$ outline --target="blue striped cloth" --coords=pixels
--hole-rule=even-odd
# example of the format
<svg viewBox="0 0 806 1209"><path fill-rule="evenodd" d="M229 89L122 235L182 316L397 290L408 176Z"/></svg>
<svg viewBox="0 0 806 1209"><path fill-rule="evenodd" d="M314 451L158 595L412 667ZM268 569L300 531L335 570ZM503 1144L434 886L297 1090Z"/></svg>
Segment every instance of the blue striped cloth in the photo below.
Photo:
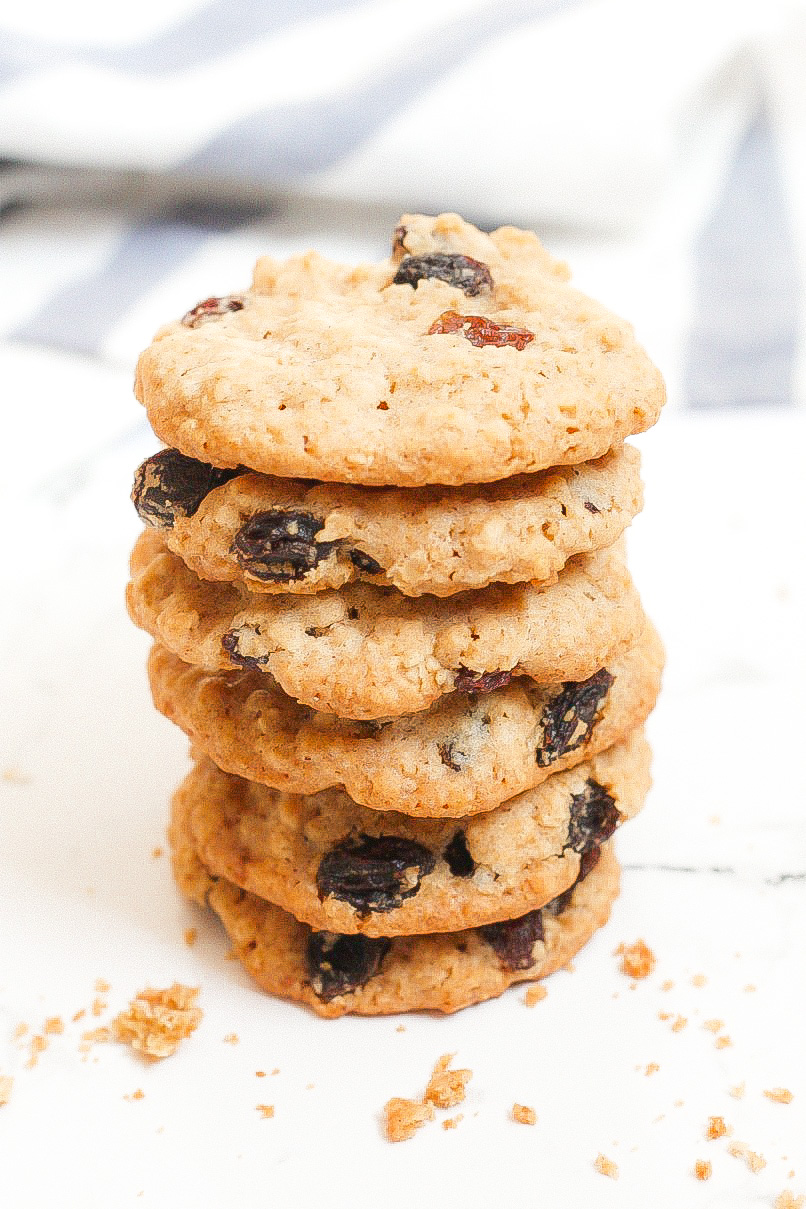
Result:
<svg viewBox="0 0 806 1209"><path fill-rule="evenodd" d="M257 254L285 255L311 245L343 260L384 255L399 211L456 209L485 227L510 222L535 228L552 249L569 255L579 283L629 315L671 379L673 400L697 408L792 403L803 396L806 217L801 146L806 144L806 23L796 7L714 0L651 6L637 0L441 0L272 0L165 1L99 19L97 6L58 9L45 34L27 13L0 12L0 249L7 284L0 302L0 337L130 364L157 324L203 297L244 287Z"/></svg>

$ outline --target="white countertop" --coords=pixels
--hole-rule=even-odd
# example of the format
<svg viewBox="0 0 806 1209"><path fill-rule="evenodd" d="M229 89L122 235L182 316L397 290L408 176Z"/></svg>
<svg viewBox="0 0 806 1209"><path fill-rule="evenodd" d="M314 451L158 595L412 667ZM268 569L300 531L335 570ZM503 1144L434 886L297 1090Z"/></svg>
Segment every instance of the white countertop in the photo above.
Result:
<svg viewBox="0 0 806 1209"><path fill-rule="evenodd" d="M643 815L620 832L619 851L627 871L611 922L568 971L549 980L547 999L527 1009L521 988L457 1015L327 1021L253 990L215 922L181 902L171 882L164 835L169 795L187 765L185 738L151 708L143 667L149 640L128 622L122 600L127 554L140 525L127 498L135 466L157 446L130 394L130 374L64 356L6 346L0 354L10 425L0 489L5 514L0 815L0 1074L15 1076L11 1101L0 1109L0 1203L12 1209L309 1205L355 1209L449 1203L467 1209L511 1201L527 1206L745 1209L772 1205L780 1191L806 1192L806 1048L804 1044L806 877L804 734L804 421L791 411L717 415L671 412L642 439L647 505L630 534L631 567L669 650L664 691L649 728L656 754L654 787ZM108 1020L143 986L200 984L203 1023L172 1059L148 1066L116 1043L79 1053L80 1032ZM436 1058L447 1051L474 1071L460 1127L447 1133L434 1123L398 1147L383 1140L378 1117L388 1097L420 1095ZM615 947L643 937L658 957L654 974L634 986L618 969ZM31 1069L26 1068L30 1038L54 1014L68 1022ZM93 1001L98 977L112 984L102 1016L69 1022ZM757 1174L726 1150L737 1139L767 1159ZM734 1128L731 1139L705 1141L707 1118L719 1114ZM508 1119L514 1101L536 1108L534 1129ZM619 1165L619 1180L605 1179L592 1165L599 1151ZM732 1044L720 1049L704 1021L721 1019ZM792 1104L772 1103L762 1092L781 1085L795 1092ZM713 1177L703 1184L692 1177L695 1159L711 1160ZM274 1103L274 1119L261 1118L257 1103ZM188 926L199 928L194 948L182 941Z"/></svg>

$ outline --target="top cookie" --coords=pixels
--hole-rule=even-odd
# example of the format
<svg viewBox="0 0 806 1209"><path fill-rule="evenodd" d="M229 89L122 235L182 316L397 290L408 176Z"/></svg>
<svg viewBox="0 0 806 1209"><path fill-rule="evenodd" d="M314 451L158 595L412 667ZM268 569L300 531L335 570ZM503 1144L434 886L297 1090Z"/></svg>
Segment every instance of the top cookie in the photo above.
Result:
<svg viewBox="0 0 806 1209"><path fill-rule="evenodd" d="M567 284L567 268L548 255L534 234L503 226L488 236L450 213L435 218L403 216L390 258L378 264L344 267L310 253L281 264L264 257L257 263L252 288L239 295L203 301L180 320L164 327L139 359L135 389L159 438L187 455L223 467L247 466L263 473L378 486L457 485L488 481L600 457L630 434L645 430L656 420L665 397L661 376L635 341L631 327Z"/></svg>

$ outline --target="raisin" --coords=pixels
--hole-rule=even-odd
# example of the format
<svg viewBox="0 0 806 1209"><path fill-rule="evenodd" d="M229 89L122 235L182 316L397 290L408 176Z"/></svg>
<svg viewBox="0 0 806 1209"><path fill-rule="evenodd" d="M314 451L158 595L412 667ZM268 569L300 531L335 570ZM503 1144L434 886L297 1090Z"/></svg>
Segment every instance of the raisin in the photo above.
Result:
<svg viewBox="0 0 806 1209"><path fill-rule="evenodd" d="M541 720L543 731L542 743L536 750L536 761L539 767L546 767L568 752L574 750L587 742L595 724L598 712L615 678L605 669L601 669L584 682L565 682L560 693L545 706Z"/></svg>
<svg viewBox="0 0 806 1209"><path fill-rule="evenodd" d="M369 574L380 574L383 570L381 564L376 560L362 551L355 549L349 552L349 557L356 568Z"/></svg>
<svg viewBox="0 0 806 1209"><path fill-rule="evenodd" d="M543 940L544 934L542 914L540 909L529 912L520 918L503 921L482 927L481 932L484 938L496 952L504 968L511 970L524 970L530 968L534 962L533 949L536 942Z"/></svg>
<svg viewBox="0 0 806 1209"><path fill-rule="evenodd" d="M586 878L591 871L595 868L599 861L601 854L601 847L596 845L583 852L580 862L580 868L577 880L577 884Z"/></svg>
<svg viewBox="0 0 806 1209"><path fill-rule="evenodd" d="M457 748L454 742L447 742L449 743L438 744L438 751L442 763L453 771L461 771L465 764L467 758L466 754Z"/></svg>
<svg viewBox="0 0 806 1209"><path fill-rule="evenodd" d="M513 671L503 670L478 673L461 666L455 674L454 688L459 691L477 694L487 694L509 683L513 675Z"/></svg>
<svg viewBox="0 0 806 1209"><path fill-rule="evenodd" d="M598 782L588 778L583 792L572 796L567 846L579 853L583 853L594 847L602 844L613 834L621 818L612 796Z"/></svg>
<svg viewBox="0 0 806 1209"><path fill-rule="evenodd" d="M240 639L244 631L249 631L250 627L243 627L238 630L228 631L222 636L221 643L223 650L229 655L232 662L242 667L250 669L257 669L268 663L268 654L256 656L247 655L242 653L239 648Z"/></svg>
<svg viewBox="0 0 806 1209"><path fill-rule="evenodd" d="M286 511L275 509L254 514L237 532L231 546L231 552L240 566L254 576L265 581L285 583L302 579L335 549L336 542L315 542L315 534L322 529L322 522L310 513L302 511Z"/></svg>
<svg viewBox="0 0 806 1209"><path fill-rule="evenodd" d="M590 501L584 501L584 507L592 513L597 514L601 511L597 506Z"/></svg>
<svg viewBox="0 0 806 1209"><path fill-rule="evenodd" d="M343 935L327 932L312 932L308 939L306 947L306 965L312 988L319 998L327 1002L337 996L357 990L378 972L392 942L387 937L372 938L361 935Z"/></svg>
<svg viewBox="0 0 806 1209"><path fill-rule="evenodd" d="M408 284L416 288L421 280L431 278L437 279L462 290L466 296L473 297L482 292L493 288L493 282L488 265L473 258L457 253L436 253L428 255L418 256L407 255L402 261L393 280L393 284Z"/></svg>
<svg viewBox="0 0 806 1209"><path fill-rule="evenodd" d="M174 449L165 449L145 460L136 472L131 497L139 516L146 524L163 529L172 529L177 517L193 516L209 492L241 473L241 469L222 469L189 457Z"/></svg>
<svg viewBox="0 0 806 1209"><path fill-rule="evenodd" d="M237 312L244 308L244 302L242 298L234 295L218 297L210 297L200 302L183 316L181 322L186 326L193 328L210 319L222 316L231 312Z"/></svg>
<svg viewBox="0 0 806 1209"><path fill-rule="evenodd" d="M422 878L432 872L436 862L433 852L417 842L394 836L371 836L362 834L356 837L349 836L323 857L317 870L316 881L320 899L331 896L349 903L364 917L373 911L383 912L398 908L403 901L418 892Z"/></svg>
<svg viewBox="0 0 806 1209"><path fill-rule="evenodd" d="M597 845L583 853L581 858L579 871L575 880L570 887L552 900L542 910L554 916L562 914L571 904L576 887L592 870L598 862L601 854L601 850Z"/></svg>
<svg viewBox="0 0 806 1209"><path fill-rule="evenodd" d="M461 315L452 311L446 311L441 314L428 330L428 334L446 334L458 331L476 347L491 345L497 347L512 346L520 351L535 338L534 333L527 329L505 324L499 324L483 316L473 315Z"/></svg>
<svg viewBox="0 0 806 1209"><path fill-rule="evenodd" d="M444 850L443 857L448 865L451 873L455 876L465 878L472 876L476 868L476 864L469 852L467 845L465 832L458 829Z"/></svg>

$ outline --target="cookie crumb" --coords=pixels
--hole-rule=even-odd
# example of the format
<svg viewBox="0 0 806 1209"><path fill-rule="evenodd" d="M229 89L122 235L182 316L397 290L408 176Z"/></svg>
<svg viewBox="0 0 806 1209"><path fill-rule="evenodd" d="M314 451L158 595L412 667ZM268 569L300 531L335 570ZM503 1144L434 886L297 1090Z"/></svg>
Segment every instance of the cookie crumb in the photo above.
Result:
<svg viewBox="0 0 806 1209"><path fill-rule="evenodd" d="M274 1076L278 1075L280 1072L280 1068L275 1068L271 1071L271 1075Z"/></svg>
<svg viewBox="0 0 806 1209"><path fill-rule="evenodd" d="M164 849L159 846L155 846L152 850L151 854L153 859L158 859L162 857L164 853Z"/></svg>
<svg viewBox="0 0 806 1209"><path fill-rule="evenodd" d="M99 978L95 980L94 987L95 992L102 994L108 992L111 988L111 984L103 978Z"/></svg>
<svg viewBox="0 0 806 1209"><path fill-rule="evenodd" d="M424 1100L440 1108L447 1108L454 1107L465 1099L465 1086L472 1076L472 1071L468 1069L448 1070L455 1054L445 1054L438 1059L426 1088Z"/></svg>
<svg viewBox="0 0 806 1209"><path fill-rule="evenodd" d="M259 1104L256 1107L257 1111L261 1114L262 1118L267 1119L273 1118L275 1114L275 1110L273 1105Z"/></svg>
<svg viewBox="0 0 806 1209"><path fill-rule="evenodd" d="M266 1072L261 1070L259 1070L255 1072L255 1076L261 1078L266 1077Z"/></svg>
<svg viewBox="0 0 806 1209"><path fill-rule="evenodd" d="M615 950L615 954L621 956L620 971L631 978L643 979L649 976L656 964L656 956L643 940L639 939L631 945L622 944Z"/></svg>
<svg viewBox="0 0 806 1209"><path fill-rule="evenodd" d="M658 1063L652 1062L646 1065L644 1072L645 1076L649 1076L657 1072L660 1068Z"/></svg>
<svg viewBox="0 0 806 1209"><path fill-rule="evenodd" d="M738 1100L744 1097L746 1084L743 1082L730 1088L729 1089L729 1095L733 1098Z"/></svg>
<svg viewBox="0 0 806 1209"><path fill-rule="evenodd" d="M759 1173L766 1165L766 1161L763 1156L753 1151L744 1143L738 1141L729 1144L727 1150L733 1156L744 1160L749 1170L754 1173Z"/></svg>
<svg viewBox="0 0 806 1209"><path fill-rule="evenodd" d="M199 1026L203 1012L194 1004L200 989L175 983L170 988L160 989L146 988L133 998L127 1010L119 1014L112 1023L115 1039L129 1044L149 1059L161 1059L174 1053L181 1041L189 1036Z"/></svg>
<svg viewBox="0 0 806 1209"><path fill-rule="evenodd" d="M86 1010L87 1009L83 1008L76 1011L73 1015L71 1019L73 1023L77 1022L83 1018L86 1014Z"/></svg>
<svg viewBox="0 0 806 1209"><path fill-rule="evenodd" d="M108 1042L111 1038L111 1032L109 1028L102 1026L95 1029L85 1031L81 1035L83 1041L90 1044Z"/></svg>
<svg viewBox="0 0 806 1209"><path fill-rule="evenodd" d="M395 1031L399 1033L407 1031L406 1030L405 1025L401 1024L399 1025L398 1025Z"/></svg>
<svg viewBox="0 0 806 1209"><path fill-rule="evenodd" d="M675 983L672 979L667 979L662 983L660 987L661 991L667 992L674 988Z"/></svg>
<svg viewBox="0 0 806 1209"><path fill-rule="evenodd" d="M223 1037L223 1042L234 1045L239 1043L239 1036L233 1032L228 1034Z"/></svg>
<svg viewBox="0 0 806 1209"><path fill-rule="evenodd" d="M187 946L192 947L196 942L199 933L195 927L190 927L184 930L184 941Z"/></svg>
<svg viewBox="0 0 806 1209"><path fill-rule="evenodd" d="M528 988L525 993L523 999L523 1003L528 1007L532 1007L547 997L548 993L546 987L541 984L537 984Z"/></svg>
<svg viewBox="0 0 806 1209"><path fill-rule="evenodd" d="M24 1022L20 1022L16 1027L14 1033L14 1040L18 1040L27 1034L29 1026Z"/></svg>
<svg viewBox="0 0 806 1209"><path fill-rule="evenodd" d="M707 984L707 977L703 974L699 973L692 976L690 981L692 986L699 988Z"/></svg>
<svg viewBox="0 0 806 1209"><path fill-rule="evenodd" d="M712 1172L712 1165L710 1161L704 1160L696 1160L694 1167L694 1173L697 1180L702 1181L706 1181L711 1178Z"/></svg>
<svg viewBox="0 0 806 1209"><path fill-rule="evenodd" d="M460 1113L455 1116L444 1119L442 1123L442 1128L446 1130L451 1130L457 1128L459 1123L464 1119L463 1114Z"/></svg>
<svg viewBox="0 0 806 1209"><path fill-rule="evenodd" d="M0 1107L8 1104L10 1100L14 1081L12 1076L0 1076Z"/></svg>
<svg viewBox="0 0 806 1209"><path fill-rule="evenodd" d="M676 1033L680 1032L687 1026L688 1022L687 1018L686 1018L681 1015L677 1015L671 1026L671 1030Z"/></svg>
<svg viewBox="0 0 806 1209"><path fill-rule="evenodd" d="M729 1135L731 1131L730 1127L726 1124L723 1117L719 1116L710 1116L708 1120L708 1125L706 1131L706 1138L710 1140L715 1140L721 1137Z"/></svg>
<svg viewBox="0 0 806 1209"><path fill-rule="evenodd" d="M97 1018L101 1016L106 1010L108 1005L106 1000L105 1000L100 997L96 997L93 1001L91 1008L92 1015Z"/></svg>
<svg viewBox="0 0 806 1209"><path fill-rule="evenodd" d="M619 1178L619 1170L616 1164L599 1152L594 1162L594 1166L599 1173L615 1180Z"/></svg>
<svg viewBox="0 0 806 1209"><path fill-rule="evenodd" d="M703 1028L713 1033L718 1033L724 1027L724 1021L715 1017L714 1019L710 1019L703 1022Z"/></svg>
<svg viewBox="0 0 806 1209"><path fill-rule="evenodd" d="M64 1024L62 1020L59 1016L54 1016L46 1018L43 1030L45 1034L54 1035L62 1034L64 1031Z"/></svg>
<svg viewBox="0 0 806 1209"><path fill-rule="evenodd" d="M138 1101L145 1098L145 1092L139 1088L129 1094L124 1094L123 1098L128 1101Z"/></svg>
<svg viewBox="0 0 806 1209"><path fill-rule="evenodd" d="M806 1203L806 1198L801 1195L795 1196L786 1189L776 1199L774 1203L774 1209L802 1209Z"/></svg>
<svg viewBox="0 0 806 1209"><path fill-rule="evenodd" d="M746 992L754 992L757 990L757 986L754 984L746 984L743 989Z"/></svg>
<svg viewBox="0 0 806 1209"><path fill-rule="evenodd" d="M386 1136L391 1143L410 1139L425 1123L432 1120L434 1115L433 1104L395 1097L386 1102L383 1110Z"/></svg>
<svg viewBox="0 0 806 1209"><path fill-rule="evenodd" d="M535 1125L537 1120L536 1112L532 1107L516 1103L514 1103L511 1110L513 1120L519 1123L527 1125Z"/></svg>
<svg viewBox="0 0 806 1209"><path fill-rule="evenodd" d="M732 1039L727 1035L721 1035L716 1038L714 1045L718 1049L722 1049L733 1046Z"/></svg>
<svg viewBox="0 0 806 1209"><path fill-rule="evenodd" d="M40 1056L48 1047L48 1042L45 1036L36 1034L31 1039L29 1057L25 1067L30 1069L36 1066Z"/></svg>
<svg viewBox="0 0 806 1209"><path fill-rule="evenodd" d="M770 1100L778 1103L787 1104L791 1103L794 1097L793 1093L788 1089L780 1087L777 1087L763 1091L763 1095Z"/></svg>

